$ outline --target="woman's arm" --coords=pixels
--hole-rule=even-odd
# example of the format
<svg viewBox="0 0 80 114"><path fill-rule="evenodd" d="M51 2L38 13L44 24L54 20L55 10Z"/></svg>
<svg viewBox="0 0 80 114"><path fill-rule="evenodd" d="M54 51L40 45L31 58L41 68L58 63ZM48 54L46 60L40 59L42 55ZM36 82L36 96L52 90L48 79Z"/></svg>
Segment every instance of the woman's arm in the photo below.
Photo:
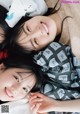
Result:
<svg viewBox="0 0 80 114"><path fill-rule="evenodd" d="M59 109L58 107L59 111L70 112L80 112L80 99L76 99L78 100L73 100L63 101L59 101Z"/></svg>
<svg viewBox="0 0 80 114"><path fill-rule="evenodd" d="M32 108L33 111L38 104L39 103L41 103L40 107L37 109L37 112L42 113L54 111L65 112L80 112L80 100L79 99L77 100L61 101L55 100L51 98L40 93L33 93L31 96L30 100L30 104L31 108L34 104L35 107Z"/></svg>

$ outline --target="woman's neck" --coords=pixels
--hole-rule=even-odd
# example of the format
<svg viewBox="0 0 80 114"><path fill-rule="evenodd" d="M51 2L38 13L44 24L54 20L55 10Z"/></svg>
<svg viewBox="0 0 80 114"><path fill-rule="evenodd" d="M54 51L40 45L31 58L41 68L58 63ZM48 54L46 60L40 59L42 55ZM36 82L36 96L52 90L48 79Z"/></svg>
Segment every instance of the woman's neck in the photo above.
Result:
<svg viewBox="0 0 80 114"><path fill-rule="evenodd" d="M57 35L61 33L61 20L58 14L59 13L56 13L49 16L49 17L53 19L55 21L57 28Z"/></svg>

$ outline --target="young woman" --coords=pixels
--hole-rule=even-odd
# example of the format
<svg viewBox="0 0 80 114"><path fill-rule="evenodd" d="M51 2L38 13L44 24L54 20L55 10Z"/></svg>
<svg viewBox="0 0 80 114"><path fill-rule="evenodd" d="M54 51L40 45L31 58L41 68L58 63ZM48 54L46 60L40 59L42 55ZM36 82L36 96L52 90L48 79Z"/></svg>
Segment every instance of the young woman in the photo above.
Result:
<svg viewBox="0 0 80 114"><path fill-rule="evenodd" d="M24 50L25 52L25 53L33 51L37 51L45 47L51 42L55 39L57 33L58 35L60 32L60 27L59 25L57 29L57 27L56 22L52 19L48 17L44 16L36 16L32 18L27 21L23 22L21 19L22 23L21 21L22 24L18 25L18 23L14 28L12 32L10 40L11 40L11 45L15 47L17 50L21 49L19 50ZM57 14L53 14L56 15L57 18L56 21L58 18Z"/></svg>
<svg viewBox="0 0 80 114"><path fill-rule="evenodd" d="M4 105L5 106L6 104L9 108L9 114L13 114L14 111L15 113L15 114L19 113L21 114L23 110L24 112L24 114L28 113L31 114L33 113L30 110L29 104L28 101L28 97L30 93L30 91L34 92L36 91L40 91L41 86L42 88L42 83L44 79L42 78L44 78L42 74L43 74L41 70L40 70L38 65L34 64L32 58L31 60L30 55L26 60L26 57L13 55L8 54L6 58L3 59L3 63L0 66L0 107ZM1 111L1 107L0 109ZM14 109L15 107L15 111Z"/></svg>
<svg viewBox="0 0 80 114"><path fill-rule="evenodd" d="M7 57L7 58L3 60L3 64L0 65L1 69L0 70L0 100L3 101L12 101L20 99L25 97L32 89L32 87L34 91L38 90L38 87L41 86L42 78L40 83L40 79L37 78L40 78L41 74L41 72L38 72L37 68L39 67L37 66L31 61L31 63L27 62L28 59L21 62L19 61L23 59L21 58L22 59L17 58L16 60L15 56L13 60L12 57L10 60L10 57ZM37 85L36 86L36 82L38 82L39 85ZM37 74L38 73L40 74Z"/></svg>
<svg viewBox="0 0 80 114"><path fill-rule="evenodd" d="M40 78L39 81L41 80L42 84L42 86L38 86L41 88L41 92L42 92L48 96L46 103L49 103L49 100L51 99L52 103L47 105L51 107L53 103L54 101L57 102L57 101L53 100L56 99L61 100L65 100L76 99L80 98L80 94L79 87L78 87L80 82L79 79L79 64L77 60L74 56L74 58L70 57L72 56L70 50L71 52L70 47L66 46L62 44L59 44L55 42L53 43L51 43L48 48L38 54L39 55L35 57L35 60L37 60L37 64L43 66L42 71L44 71L43 75L42 75L37 78ZM24 70L13 68L14 67L17 65L17 68L20 68L21 66L31 69L29 68L33 68L33 70L37 70L34 72L39 72L41 75L41 69L40 71L38 65L37 68L34 66L34 62L33 65L30 56L29 57L29 58L25 56L25 58L23 59L19 59L23 57L19 56L17 56L17 59L14 54L12 55L9 54L7 59L4 59L4 62L5 66L6 66L12 70L6 69L1 71L3 71L3 72L1 76L4 77L6 72L7 73L11 74L9 76L11 80L15 79L15 77L17 81L18 80L17 77L19 73L20 75L22 74L18 72L21 71L26 71ZM44 100L44 103L46 98L47 97L40 97L38 93L37 95L36 93L32 95L34 96L35 94L36 96L42 98L38 101L38 98L37 101L40 102L39 104L37 103L37 109L42 104ZM54 110L51 108L50 108L46 111L46 109L43 110L41 109L42 112L56 111L63 111L57 108ZM64 109L64 111L71 111L68 109ZM25 64L30 65L31 66L26 67ZM13 85L12 87L11 84L11 91L13 86L14 88L14 82ZM28 72L30 77L30 75L32 73ZM17 83L15 82L19 87L18 82ZM22 86L20 84L20 90ZM12 96L12 94L10 93L8 94ZM32 101L34 105L34 103L36 101ZM48 54L50 56L45 56ZM5 88L3 84L2 83L4 89ZM26 75L22 73L24 76ZM5 82L8 84L10 83ZM18 94L17 92L14 93ZM48 97L52 97L53 98L50 98ZM30 81L32 79L31 77ZM13 81L11 81L12 84ZM77 64L74 63L76 63L77 61ZM65 103L68 101L64 102ZM25 62L26 60L26 64ZM24 64L22 64L23 62ZM75 70L74 68L75 66ZM2 79L4 79L3 77ZM17 89L17 87L15 88ZM36 90L38 90L37 88ZM77 102L76 100L75 102ZM44 108L46 108L45 106ZM62 52L64 53L61 53ZM74 59L74 62L73 61ZM38 83L39 85L39 82Z"/></svg>
<svg viewBox="0 0 80 114"><path fill-rule="evenodd" d="M30 51L36 51L41 49L47 46L50 42L54 41L54 39L58 41L63 42L65 44L70 44L72 48L73 53L78 57L79 57L79 52L78 52L80 48L79 47L79 43L78 45L80 34L79 32L80 22L78 21L80 17L78 12L80 8L80 5L78 4L64 4L60 2L57 2L55 6L51 11L46 14L49 16L36 16L30 19L31 18L26 17L25 19L23 18L19 24L15 27L11 37L11 41L13 45L15 44L17 50L19 46L20 51L23 48L25 52ZM59 4L59 8L57 12L55 13L54 13L56 8ZM60 36L57 40L56 35L58 35L61 34L62 34L60 39ZM77 46L75 48L75 42ZM68 10L68 11L66 10L67 8ZM52 14L52 15L49 14L53 13ZM75 30L76 27L76 32ZM61 8L60 6L61 4ZM53 2L54 4L54 1Z"/></svg>
<svg viewBox="0 0 80 114"><path fill-rule="evenodd" d="M80 60L75 57L72 53L70 47L63 44L58 43L56 42L52 42L46 49L41 51L36 55L34 57L34 62L41 66L40 69L42 70L43 74L41 78L39 79L42 79L42 83L41 92L48 96L48 97L45 96L38 93L39 94L35 93L33 94L31 99L33 99L30 104L31 104L32 109L37 110L34 108L38 107L40 104L41 108L38 112L42 113L46 112L55 111L67 111L65 112L72 111L78 111L79 113L79 108L76 104L76 106L78 108L74 108L74 110L70 109L66 103L70 102L74 103L73 102L73 99L76 99L80 99L80 66ZM18 64L17 63L19 60L20 62L19 57L21 57L21 55L17 58L17 62L14 61L15 56L15 52L10 55L13 59L13 63L15 63L20 67L19 62ZM53 103L55 104L56 102L59 103L58 106L60 106L60 102L61 104L64 104L65 103L66 108L63 109L63 106L64 105L61 105L62 107L58 108L56 106L54 110L52 107L53 107ZM28 56L24 55L25 59L21 59L25 61L26 59L30 64L31 60L30 55L28 60ZM36 96L41 98L40 100L36 99ZM54 99L60 100L61 102L56 101ZM35 103L37 103L37 104L36 107L34 107ZM44 106L43 105L45 104L48 106L42 107ZM75 101L77 105L77 102L78 100ZM37 71L39 70L37 66ZM62 101L63 99L64 101L63 103ZM41 103L38 104L38 102L39 102ZM75 105L71 106L74 107L74 106ZM46 107L49 106L49 107L50 108ZM51 112L52 114L54 113L52 112ZM51 102L50 104L48 103ZM45 109L47 108L48 108L49 109ZM47 98L47 102L46 100ZM72 101L70 101L71 99ZM11 65L11 62L10 63Z"/></svg>
<svg viewBox="0 0 80 114"><path fill-rule="evenodd" d="M50 32L51 31L53 30L51 29L52 27L50 29L50 31L49 31L48 30L48 29L45 23L49 22L47 21L47 20L44 22L45 19L44 19L40 16L39 24L38 28L35 27L35 30L34 27L32 27L34 28L30 30L33 30L34 29L34 31L31 31L30 31L29 27L25 26L24 27L25 23L19 27L23 27L22 28L22 32L21 30L20 32L24 34L21 34L25 36L20 40L18 38L19 42L19 44L21 40L23 45L25 42L25 39L23 42L23 38L28 39L24 37L26 37L26 33L25 29L23 29L25 27L27 27L26 31L27 29L27 34L29 38L33 38L29 41L29 44L25 44L27 46L29 46L24 50L28 50L30 53L29 49L33 50L31 49L35 50L37 50L33 48L29 48L31 47L31 45L35 47L38 45L35 46L35 44L32 44L36 42L37 43L36 39L35 41L34 39L35 35L33 34L36 29L37 30L39 30L38 33L40 34L37 34L41 36L40 38L42 38L42 35L44 36L44 35L48 38L52 38L52 32ZM53 40L55 37L55 33L57 32L57 34L60 33L59 31L61 27L60 28L60 25L58 29L55 25L57 25L58 25L58 21L56 24L55 23L51 18L50 21L49 21L50 23L51 19L53 23L55 28L54 27L54 33L55 31L54 36ZM48 46L48 42L46 39L46 44L44 41L45 44L46 45L42 44L44 45L40 45L42 46L39 48L37 49L42 49L41 48L41 47L45 47L47 44ZM54 17L58 17L57 13L56 15L52 16L55 18L53 19L57 19ZM18 29L14 29L13 34L15 30L16 32L16 34ZM17 44L15 46L13 43L12 48L14 46L18 47ZM34 17L34 18L31 18L35 20L35 18L38 18L39 19L38 17ZM29 37L29 32L30 34L30 36L34 36L33 37ZM52 39L50 39L49 42L50 43ZM60 86L63 88L64 88L62 85ZM56 31L55 27L56 28L57 28L57 31ZM49 37L47 37L48 35L49 33ZM14 40L12 42L16 40L14 38ZM19 47L20 51L21 51L21 47L20 49ZM31 20L27 21L28 22ZM18 33L19 36L19 31ZM13 37L16 38L18 37ZM34 20L33 22L35 22ZM42 40L44 40L43 38ZM41 41L40 39L39 41ZM20 47L20 45L18 46Z"/></svg>
<svg viewBox="0 0 80 114"><path fill-rule="evenodd" d="M35 84L36 81L34 73L27 69L27 70L19 68L11 68L6 70L2 68L2 70L0 72L0 100L3 101L11 101L18 100L25 97L30 90L32 89Z"/></svg>
<svg viewBox="0 0 80 114"><path fill-rule="evenodd" d="M16 49L21 49L19 50L24 49L25 49L27 53L27 50L37 50L41 49L46 46L51 42L53 41L56 35L56 31L57 32L59 33L60 32L56 30L57 28L56 29L56 24L54 20L50 19L47 19L48 18L46 16L43 20L43 17L32 18L30 22L29 21L30 26L32 25L30 24L35 23L35 21L39 19L39 22L38 20L35 26L34 25L34 24L32 26L33 27L29 27L27 26L29 28L34 29L30 31L33 31L35 34L35 32L39 35L37 36L34 35L34 37L45 37L45 40L41 40L43 41L43 44L39 47L37 48L39 49L35 49L32 47L32 43L31 45L30 41L26 41L22 40L24 41L20 40L24 38L23 37L27 36L26 35L26 33L25 34L22 32L19 31L23 31L23 30L20 29L24 28L24 31L25 33L26 31L25 32L26 27L26 23L25 25L25 29L24 27L22 27L26 21L30 19L29 17L24 17L26 18L22 18L20 22L13 28L12 33L11 31L6 33L5 31L6 35L7 33L6 38L8 39L4 41L4 46L8 41L8 45L10 40L10 44L14 47L13 45L15 45ZM8 26L4 20L2 24L1 22L2 27L7 29L5 30L7 31L11 30ZM49 24L49 26L53 24L53 27L50 27L50 34L52 35L49 35L49 32L47 27L46 24L48 21L48 20L51 21ZM52 13L56 11L52 9L49 9L49 10L46 15L49 15L47 14ZM23 44L24 42L26 42L24 43L28 46L26 48ZM47 40L48 35L50 38L50 40ZM23 38L17 38L19 37L17 36L21 36ZM36 29L36 26L38 31L37 32L35 31ZM39 28L42 29L43 30L39 30ZM22 35L18 35L22 33L23 33ZM27 31L29 34L30 29L29 31ZM32 33L30 32L30 34L34 34ZM31 43L33 41L31 39ZM47 20L46 19L46 23L45 20L46 18ZM40 45L42 43L41 41ZM30 39L32 38L27 38ZM38 26L39 23L39 27ZM10 35L11 33L11 37ZM28 44L26 43L28 42ZM34 44L34 41L33 42Z"/></svg>

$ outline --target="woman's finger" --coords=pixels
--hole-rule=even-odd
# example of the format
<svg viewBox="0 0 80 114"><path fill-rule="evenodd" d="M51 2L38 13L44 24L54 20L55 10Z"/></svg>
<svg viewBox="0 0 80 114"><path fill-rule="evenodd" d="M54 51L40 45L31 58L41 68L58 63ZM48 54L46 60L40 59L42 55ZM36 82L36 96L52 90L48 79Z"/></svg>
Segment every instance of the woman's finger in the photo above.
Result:
<svg viewBox="0 0 80 114"><path fill-rule="evenodd" d="M33 93L31 93L30 92L31 96L36 96L42 98L45 96L41 93L37 92Z"/></svg>
<svg viewBox="0 0 80 114"><path fill-rule="evenodd" d="M37 96L33 96L29 98L29 101L31 101L36 98L37 98Z"/></svg>
<svg viewBox="0 0 80 114"><path fill-rule="evenodd" d="M35 99L28 101L32 103L38 102L42 102L44 100L40 98L35 98Z"/></svg>
<svg viewBox="0 0 80 114"><path fill-rule="evenodd" d="M35 111L36 113L41 105L41 103L37 103L31 107L31 110Z"/></svg>

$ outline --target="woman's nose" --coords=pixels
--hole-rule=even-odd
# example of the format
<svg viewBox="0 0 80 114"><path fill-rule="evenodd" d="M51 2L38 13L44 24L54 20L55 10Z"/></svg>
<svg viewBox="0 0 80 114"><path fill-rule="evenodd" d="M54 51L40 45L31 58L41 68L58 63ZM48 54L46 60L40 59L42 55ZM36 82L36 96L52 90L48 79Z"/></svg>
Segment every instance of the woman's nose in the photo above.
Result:
<svg viewBox="0 0 80 114"><path fill-rule="evenodd" d="M8 95L14 97L18 95L21 89L20 83L19 85L18 83L15 87L14 85L10 87L7 87L7 91Z"/></svg>
<svg viewBox="0 0 80 114"><path fill-rule="evenodd" d="M41 30L41 29L38 28L34 30L31 35L33 36L31 37L39 37L43 34Z"/></svg>

